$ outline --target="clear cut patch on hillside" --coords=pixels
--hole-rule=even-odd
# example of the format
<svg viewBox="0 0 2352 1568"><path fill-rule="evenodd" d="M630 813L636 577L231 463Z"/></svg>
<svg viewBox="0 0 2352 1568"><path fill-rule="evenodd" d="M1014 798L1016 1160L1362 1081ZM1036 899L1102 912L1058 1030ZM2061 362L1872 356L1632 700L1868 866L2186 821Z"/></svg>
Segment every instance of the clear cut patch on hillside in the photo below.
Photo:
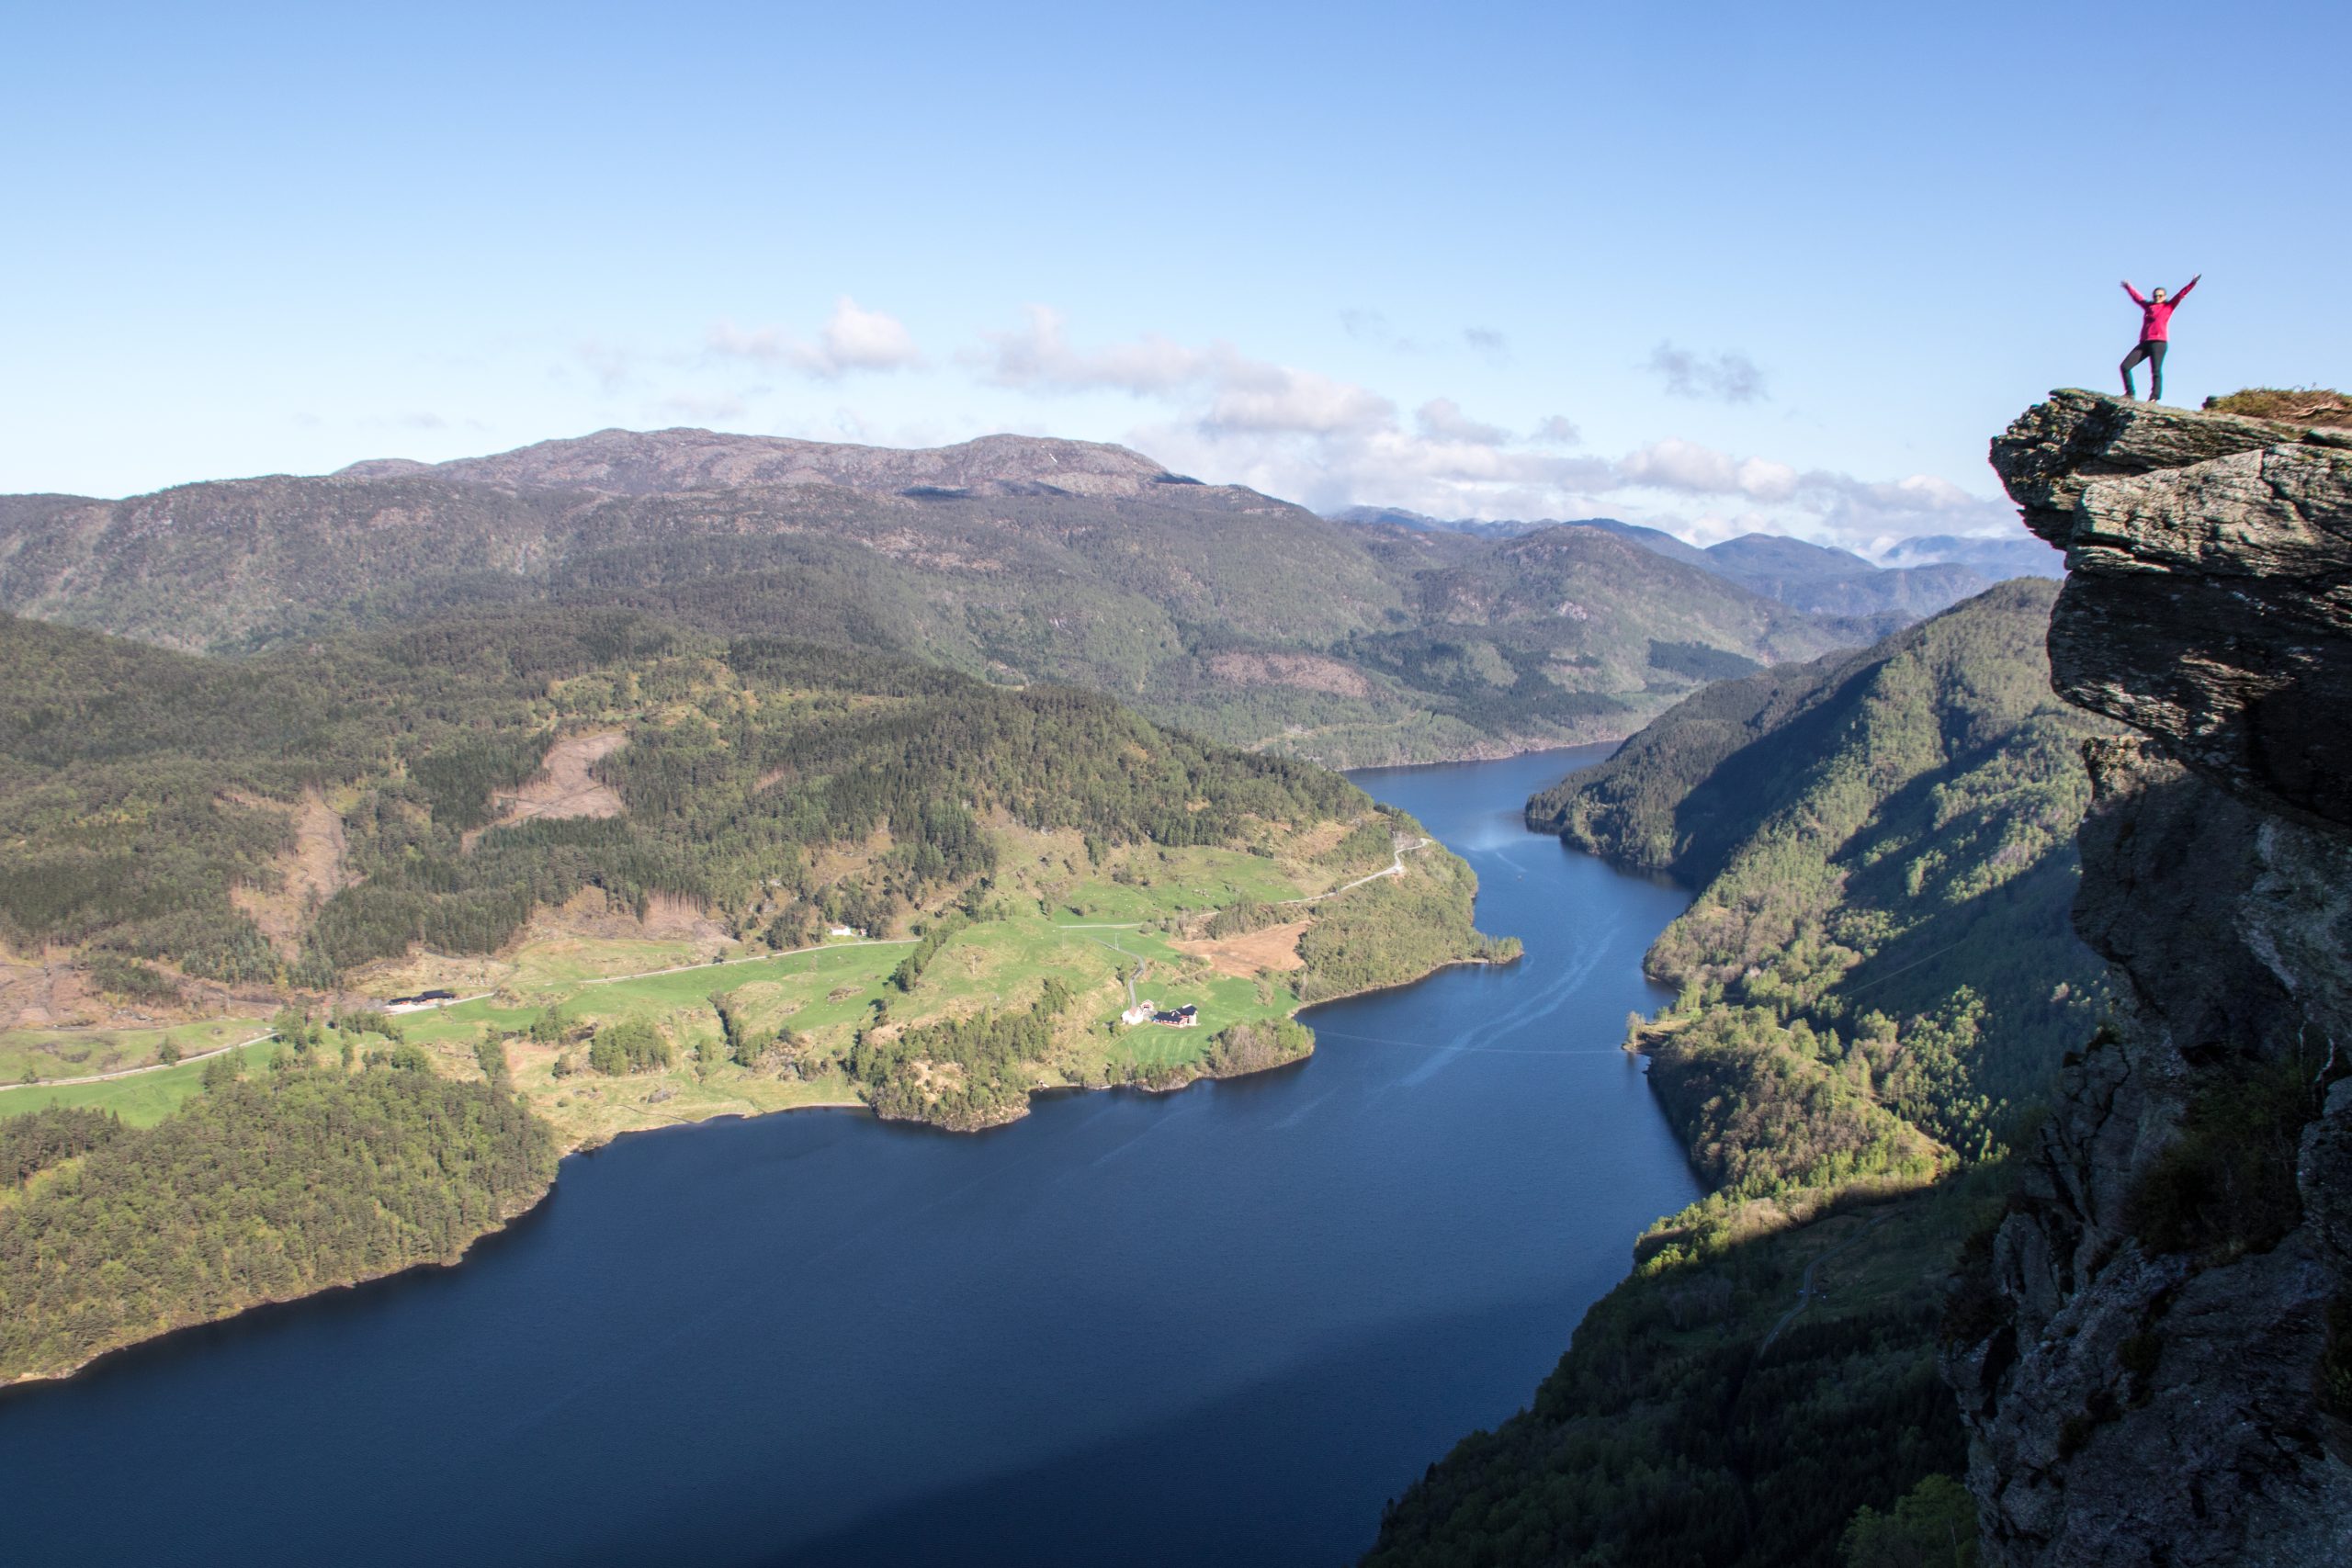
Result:
<svg viewBox="0 0 2352 1568"><path fill-rule="evenodd" d="M346 835L342 818L319 791L311 790L292 805L232 790L229 797L253 809L291 813L292 844L277 860L278 885L271 889L242 886L231 889L232 902L257 926L281 956L290 959L300 953L303 935L320 907L355 880L348 873Z"/></svg>
<svg viewBox="0 0 2352 1568"><path fill-rule="evenodd" d="M495 814L489 827L511 827L532 819L603 818L623 815L626 805L616 790L593 777L593 765L619 748L627 739L621 731L602 731L562 738L549 749L539 773L514 789L494 792L491 802ZM463 845L469 850L487 828L464 834Z"/></svg>

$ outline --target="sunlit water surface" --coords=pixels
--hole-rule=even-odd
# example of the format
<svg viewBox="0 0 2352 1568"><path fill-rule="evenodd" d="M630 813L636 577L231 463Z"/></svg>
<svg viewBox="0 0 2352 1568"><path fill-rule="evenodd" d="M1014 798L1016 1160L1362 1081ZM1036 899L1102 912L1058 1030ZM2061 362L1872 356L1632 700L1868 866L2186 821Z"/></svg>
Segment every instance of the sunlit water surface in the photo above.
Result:
<svg viewBox="0 0 2352 1568"><path fill-rule="evenodd" d="M112 1357L74 1380L0 1397L0 1560L12 1563L509 1564L534 1562L1344 1564L1369 1545L1382 1506L1465 1432L1509 1416L1555 1362L1586 1307L1624 1273L1638 1229L1698 1192L1621 1039L1627 1010L1658 1005L1638 960L1685 896L1611 871L1520 825L1524 796L1603 753L1586 751L1355 775L1365 789L1412 812L1479 873L1481 927L1524 939L1525 959L1313 1010L1319 1051L1297 1067L1161 1097L1119 1091L1055 1099L1012 1127L957 1137L820 1111L639 1134L565 1163L552 1200L462 1264L250 1314Z"/></svg>

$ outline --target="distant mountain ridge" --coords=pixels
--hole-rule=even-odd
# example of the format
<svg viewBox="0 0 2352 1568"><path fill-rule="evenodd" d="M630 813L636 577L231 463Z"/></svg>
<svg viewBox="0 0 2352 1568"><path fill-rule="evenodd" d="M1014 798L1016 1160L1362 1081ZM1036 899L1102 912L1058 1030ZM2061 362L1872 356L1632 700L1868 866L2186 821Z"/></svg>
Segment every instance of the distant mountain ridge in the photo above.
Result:
<svg viewBox="0 0 2352 1568"><path fill-rule="evenodd" d="M1403 509L1355 505L1329 514L1334 520L1358 526L1391 525L1425 533L1500 539L1560 526L1603 530L1800 609L1843 615L1930 615L1981 592L1994 581L2016 576L2063 577L2063 556L2021 532L2016 537L1975 538L1945 535L1903 541L1878 564L1850 551L1815 545L1787 536L1750 533L1702 549L1659 529L1604 517L1565 521L1443 520Z"/></svg>
<svg viewBox="0 0 2352 1568"><path fill-rule="evenodd" d="M829 485L873 495L935 489L974 494L1024 494L1040 486L1057 492L1094 496L1136 496L1153 485L1196 483L1122 446L1001 434L937 448L904 449L730 434L680 427L652 432L605 429L586 436L547 441L502 454L429 464L404 459L378 459L351 464L330 478L369 479L428 475L460 482L629 496L775 485Z"/></svg>
<svg viewBox="0 0 2352 1568"><path fill-rule="evenodd" d="M839 647L915 657L1007 685L1058 681L1112 693L1154 717L1223 741L1351 765L1474 755L1623 736L1705 679L1871 640L1894 625L1883 615L1844 620L1801 613L1598 527L1556 528L1500 539L1336 523L1244 487L1198 484L1125 447L1016 435L906 451L691 430L607 432L437 465L387 458L317 477L277 476L189 484L116 502L54 496L0 497L0 609L196 651L246 653L337 632L523 604L628 608L707 632L797 637Z"/></svg>
<svg viewBox="0 0 2352 1568"><path fill-rule="evenodd" d="M1901 567L1945 563L1967 566L1996 579L2026 575L2056 579L2064 575L2064 555L2038 539L2023 534L1999 536L1922 536L1897 542L1886 551L1881 565Z"/></svg>
<svg viewBox="0 0 2352 1568"><path fill-rule="evenodd" d="M1704 551L1706 567L1756 592L1802 609L1830 614L1853 615L1892 611L1918 615L1932 614L1984 591L1992 581L1969 567L1941 563L1905 568L1878 568L1852 552L1812 544L1788 536L1752 533L1716 544Z"/></svg>
<svg viewBox="0 0 2352 1568"><path fill-rule="evenodd" d="M1325 514L1334 521L1358 525L1396 526L1421 532L1459 534L1475 537L1509 537L1554 525L1547 522L1490 521L1469 519L1444 520L1403 508L1358 505Z"/></svg>

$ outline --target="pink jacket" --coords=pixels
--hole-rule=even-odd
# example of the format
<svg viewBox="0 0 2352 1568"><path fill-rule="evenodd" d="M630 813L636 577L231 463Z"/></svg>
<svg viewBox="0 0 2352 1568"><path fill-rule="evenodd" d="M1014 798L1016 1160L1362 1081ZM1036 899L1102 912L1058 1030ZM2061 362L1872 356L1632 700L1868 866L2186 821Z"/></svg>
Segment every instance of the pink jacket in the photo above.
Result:
<svg viewBox="0 0 2352 1568"><path fill-rule="evenodd" d="M2193 279L2164 302L2154 302L2145 298L2127 281L2122 285L2130 298L2142 308L2143 318L2140 342L2166 342L2168 334L2168 323L2173 312L2193 289L2198 279Z"/></svg>

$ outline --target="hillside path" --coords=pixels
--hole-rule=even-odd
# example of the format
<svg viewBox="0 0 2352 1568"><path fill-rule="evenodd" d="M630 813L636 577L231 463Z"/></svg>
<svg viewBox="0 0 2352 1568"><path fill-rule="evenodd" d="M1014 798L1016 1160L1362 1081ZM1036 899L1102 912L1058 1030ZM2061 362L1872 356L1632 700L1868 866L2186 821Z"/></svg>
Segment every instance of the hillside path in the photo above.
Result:
<svg viewBox="0 0 2352 1568"><path fill-rule="evenodd" d="M1823 1264L1861 1241L1883 1223L1887 1216L1883 1214L1871 1219L1863 1228L1809 1261L1802 1272L1797 1300L1772 1327L1758 1347L1756 1355L1759 1359L1786 1327L1811 1304L1815 1298L1814 1282L1816 1269Z"/></svg>
<svg viewBox="0 0 2352 1568"><path fill-rule="evenodd" d="M1397 845L1391 865L1320 894L1303 897L1273 901L1277 907L1306 905L1334 897L1381 878L1403 875L1402 855L1407 852L1416 852L1435 841L1425 837L1409 843Z"/></svg>

